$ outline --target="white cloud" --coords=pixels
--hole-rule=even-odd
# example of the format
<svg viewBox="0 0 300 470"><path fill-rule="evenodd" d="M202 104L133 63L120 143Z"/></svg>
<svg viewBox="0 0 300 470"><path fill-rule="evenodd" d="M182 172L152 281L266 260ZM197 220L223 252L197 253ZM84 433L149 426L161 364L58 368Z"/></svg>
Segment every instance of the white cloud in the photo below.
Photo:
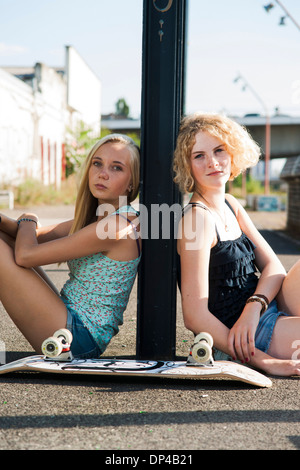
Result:
<svg viewBox="0 0 300 470"><path fill-rule="evenodd" d="M26 52L27 52L27 48L24 47L19 45L14 45L10 44L0 43L0 56L4 56L8 57L9 56L22 54Z"/></svg>

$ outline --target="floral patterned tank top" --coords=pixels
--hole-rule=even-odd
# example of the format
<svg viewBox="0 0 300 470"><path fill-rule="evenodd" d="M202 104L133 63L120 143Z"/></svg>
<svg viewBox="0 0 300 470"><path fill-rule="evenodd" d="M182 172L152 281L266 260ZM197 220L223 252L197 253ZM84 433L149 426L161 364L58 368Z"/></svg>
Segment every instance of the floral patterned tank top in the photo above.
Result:
<svg viewBox="0 0 300 470"><path fill-rule="evenodd" d="M138 266L140 259L140 248L137 233L136 238L138 250L138 258L127 261L119 261L111 259L100 252L69 261L68 266L70 271L69 278L66 282L61 291L61 296L67 308L72 310L78 316L94 338L103 353L112 337L119 331L119 325L123 325L123 312L125 311L128 301L136 276ZM131 206L125 206L120 208L112 214L135 213L138 217L138 212L134 210Z"/></svg>

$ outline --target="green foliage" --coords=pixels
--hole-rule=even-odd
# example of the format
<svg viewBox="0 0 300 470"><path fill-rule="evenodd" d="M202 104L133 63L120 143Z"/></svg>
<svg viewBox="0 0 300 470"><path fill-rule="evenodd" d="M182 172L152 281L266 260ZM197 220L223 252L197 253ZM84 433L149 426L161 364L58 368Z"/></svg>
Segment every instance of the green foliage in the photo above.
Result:
<svg viewBox="0 0 300 470"><path fill-rule="evenodd" d="M88 152L99 139L99 136L93 136L93 131L84 122L80 121L75 131L68 129L69 138L66 144L66 177L68 177L72 174L77 172L81 165L83 161L86 157Z"/></svg>
<svg viewBox="0 0 300 470"><path fill-rule="evenodd" d="M128 118L130 111L129 107L125 99L123 98L121 98L117 101L116 106L116 114L125 118Z"/></svg>
<svg viewBox="0 0 300 470"><path fill-rule="evenodd" d="M38 204L43 200L49 203L53 196L53 186L46 187L38 180L31 179L27 179L16 188L15 200L18 204L22 206L26 206L30 205L33 200Z"/></svg>
<svg viewBox="0 0 300 470"><path fill-rule="evenodd" d="M246 190L247 194L263 194L264 192L264 185L259 181L252 177L251 174L247 174L246 181ZM238 190L242 188L242 175L240 174L233 182L233 191L237 192L238 193L239 192L235 190Z"/></svg>
<svg viewBox="0 0 300 470"><path fill-rule="evenodd" d="M78 171L82 163L85 159L87 155L90 150L99 139L103 137L112 133L111 131L105 128L101 130L101 134L95 136L91 128L89 128L84 122L80 122L75 131L68 130L69 138L66 144L66 176L67 178ZM140 144L140 139L135 133L131 133L126 135L130 136L135 142L139 146Z"/></svg>
<svg viewBox="0 0 300 470"><path fill-rule="evenodd" d="M247 182L246 186L247 190L247 193L258 194L263 194L264 192L264 185L259 181L255 179L249 175L249 178L247 178Z"/></svg>
<svg viewBox="0 0 300 470"><path fill-rule="evenodd" d="M74 204L77 192L75 177L73 176L62 182L61 186L58 190L52 185L47 186L42 184L40 181L33 179L27 179L17 187L14 189L15 197L15 204L24 207L46 204L48 205L61 204Z"/></svg>

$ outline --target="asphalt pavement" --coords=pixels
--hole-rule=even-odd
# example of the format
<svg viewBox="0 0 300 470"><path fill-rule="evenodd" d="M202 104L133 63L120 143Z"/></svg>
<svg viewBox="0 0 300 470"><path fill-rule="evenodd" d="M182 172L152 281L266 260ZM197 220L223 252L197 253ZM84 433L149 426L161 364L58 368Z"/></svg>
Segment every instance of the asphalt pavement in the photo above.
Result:
<svg viewBox="0 0 300 470"><path fill-rule="evenodd" d="M158 463L161 454L161 465L168 454L177 455L180 460L170 460L174 463L194 464L201 450L300 450L299 378L272 378L273 386L268 389L262 389L238 382L226 380L210 380L196 381L180 379L143 379L137 378L56 376L26 372L0 376L0 450L100 450L97 464L121 464L141 468L146 465ZM286 213L251 212L250 217L268 240L288 270L300 256L300 243L285 232ZM120 332L112 341L104 355L111 356L135 356L136 317L137 293L135 284ZM6 362L34 354L31 347L14 325L0 304L0 340L6 349ZM191 334L183 327L180 299L178 295L176 353L178 357L186 356L192 339ZM72 217L73 207L33 208L44 224L66 219ZM68 275L66 265L51 265L46 268L48 274L60 289ZM7 215L18 216L20 211L6 211ZM149 454L138 454L142 450L146 450ZM139 462L132 459L141 455Z"/></svg>

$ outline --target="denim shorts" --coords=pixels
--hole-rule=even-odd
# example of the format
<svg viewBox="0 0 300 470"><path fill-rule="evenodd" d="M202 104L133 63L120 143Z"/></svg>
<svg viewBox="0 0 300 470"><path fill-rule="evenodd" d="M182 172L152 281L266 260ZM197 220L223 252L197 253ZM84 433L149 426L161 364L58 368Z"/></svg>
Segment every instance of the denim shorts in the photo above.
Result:
<svg viewBox="0 0 300 470"><path fill-rule="evenodd" d="M255 336L255 346L266 354L270 346L274 328L277 320L280 316L290 316L282 311L278 311L278 308L276 300L273 300L266 311L261 317L259 321Z"/></svg>
<svg viewBox="0 0 300 470"><path fill-rule="evenodd" d="M276 300L273 300L264 314L260 318L255 335L255 344L256 348L261 350L262 352L267 353L270 346L273 333L274 329L277 319L281 316L290 316L282 311L278 311L277 303ZM214 349L214 360L232 360L232 358L227 354L215 348Z"/></svg>
<svg viewBox="0 0 300 470"><path fill-rule="evenodd" d="M71 345L71 351L75 359L94 359L98 358L102 353L96 342L89 331L75 312L68 308L67 323L66 328L73 334L73 339Z"/></svg>

